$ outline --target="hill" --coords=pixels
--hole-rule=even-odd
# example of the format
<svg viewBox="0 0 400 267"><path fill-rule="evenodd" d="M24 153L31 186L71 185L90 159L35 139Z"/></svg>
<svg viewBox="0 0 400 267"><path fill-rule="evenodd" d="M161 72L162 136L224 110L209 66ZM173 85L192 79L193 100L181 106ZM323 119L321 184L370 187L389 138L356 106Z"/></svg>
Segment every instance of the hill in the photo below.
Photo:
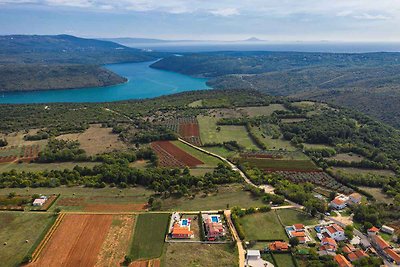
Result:
<svg viewBox="0 0 400 267"><path fill-rule="evenodd" d="M45 36L33 35L10 35L6 36L0 36L0 91L14 91L52 89L64 89L114 85L126 81L126 79L100 66L106 64L124 62L140 62L154 60L157 56L157 54L145 52L141 50L127 47L113 42L80 38L68 35Z"/></svg>
<svg viewBox="0 0 400 267"><path fill-rule="evenodd" d="M222 52L218 53L191 54L180 57L169 57L155 63L152 67L170 70L194 76L201 76L210 78L208 84L214 88L225 89L229 88L248 89L255 89L269 94L281 96L289 96L297 98L326 101L339 105L355 108L365 113L373 116L395 127L400 127L400 110L396 101L399 95L400 81L400 53L365 53L355 54L333 53L273 52Z"/></svg>

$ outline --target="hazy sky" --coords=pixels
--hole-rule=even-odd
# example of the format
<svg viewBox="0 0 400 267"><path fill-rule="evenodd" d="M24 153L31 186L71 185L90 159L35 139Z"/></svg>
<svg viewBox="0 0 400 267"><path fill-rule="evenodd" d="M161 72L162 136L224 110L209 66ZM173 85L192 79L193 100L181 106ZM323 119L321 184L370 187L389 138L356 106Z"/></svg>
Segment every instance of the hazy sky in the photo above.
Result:
<svg viewBox="0 0 400 267"><path fill-rule="evenodd" d="M325 40L340 41L372 41L381 42L400 41L400 0L241 0L237 1L227 0L0 0L0 34L70 34L86 37L142 37L172 39L238 40L253 37L275 41L294 41L298 40L309 41Z"/></svg>

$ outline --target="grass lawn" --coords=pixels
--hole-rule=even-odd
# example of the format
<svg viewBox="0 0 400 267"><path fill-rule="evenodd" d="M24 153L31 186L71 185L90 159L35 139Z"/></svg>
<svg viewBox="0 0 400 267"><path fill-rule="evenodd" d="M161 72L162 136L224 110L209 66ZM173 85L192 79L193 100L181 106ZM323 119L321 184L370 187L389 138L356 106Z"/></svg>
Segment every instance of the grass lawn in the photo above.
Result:
<svg viewBox="0 0 400 267"><path fill-rule="evenodd" d="M47 213L39 214L18 212L7 213L9 212L0 212L0 240L1 244L0 251L0 266L18 266L26 255L31 252L31 248L43 237L44 232L53 221L53 215ZM3 245L6 241L7 245Z"/></svg>
<svg viewBox="0 0 400 267"><path fill-rule="evenodd" d="M129 166L133 168L144 169L148 167L151 163L149 161L143 160L137 160L137 161L130 163Z"/></svg>
<svg viewBox="0 0 400 267"><path fill-rule="evenodd" d="M179 141L172 141L171 143L198 159L205 163L204 164L199 166L203 166L216 167L221 161L215 157L213 157L204 153L185 144Z"/></svg>
<svg viewBox="0 0 400 267"><path fill-rule="evenodd" d="M249 116L249 117L262 116L270 116L275 111L279 111L288 110L281 104L271 104L267 106L244 107L238 109L243 112Z"/></svg>
<svg viewBox="0 0 400 267"><path fill-rule="evenodd" d="M285 140L281 137L277 139L273 139L271 135L263 134L263 130L257 127L253 127L252 129L256 136L266 145L268 149L275 150L276 150L296 151L298 149L290 143L290 141Z"/></svg>
<svg viewBox="0 0 400 267"><path fill-rule="evenodd" d="M287 253L288 254L280 254L276 253L275 252L274 257L276 261L277 265L276 267L295 267L294 263L293 262L292 255Z"/></svg>
<svg viewBox="0 0 400 267"><path fill-rule="evenodd" d="M375 198L377 202L381 202L384 203L389 204L393 203L393 199L382 192L382 188L378 188L362 186L359 186L357 187L369 193Z"/></svg>
<svg viewBox="0 0 400 267"><path fill-rule="evenodd" d="M287 226L299 223L306 225L314 225L318 223L318 219L311 216L303 212L293 209L281 209L276 211L277 213L280 217L283 224Z"/></svg>
<svg viewBox="0 0 400 267"><path fill-rule="evenodd" d="M194 176L203 176L207 173L212 173L214 169L212 168L191 168L190 170L190 174Z"/></svg>
<svg viewBox="0 0 400 267"><path fill-rule="evenodd" d="M166 250L163 256L163 266L186 267L211 266L224 266L229 267L234 266L238 266L238 256L237 252L236 245L232 247L230 244L200 244L192 243L194 244L186 243L168 243L166 246Z"/></svg>
<svg viewBox="0 0 400 267"><path fill-rule="evenodd" d="M389 170L370 169L366 169L347 167L333 167L331 168L335 173L339 171L344 173L355 174L372 174L384 176L395 176L395 174L393 171Z"/></svg>
<svg viewBox="0 0 400 267"><path fill-rule="evenodd" d="M14 169L18 172L26 171L27 172L35 172L47 170L57 170L72 169L77 165L83 167L93 168L95 165L99 165L101 163L95 162L66 162L62 163L20 163L22 164L14 163L1 163L0 166L0 171L2 172L6 172Z"/></svg>
<svg viewBox="0 0 400 267"><path fill-rule="evenodd" d="M245 216L239 219L240 224L242 225L245 233L245 240L288 240L287 236L276 215L274 211L271 211L266 213L257 213L249 215L245 215Z"/></svg>
<svg viewBox="0 0 400 267"><path fill-rule="evenodd" d="M232 151L229 150L224 147L218 146L215 146L211 147L203 147L204 149L208 151L216 154L226 158L231 157L232 157L238 154L238 152Z"/></svg>
<svg viewBox="0 0 400 267"><path fill-rule="evenodd" d="M247 162L251 166L261 169L285 170L308 170L306 171L318 170L318 167L310 160L291 160L271 159L247 158L249 159L241 159L242 162Z"/></svg>
<svg viewBox="0 0 400 267"><path fill-rule="evenodd" d="M220 126L220 131L216 131L218 118L211 117L207 116L198 116L197 118L199 122L201 139L203 143L222 143L228 141L237 141L241 145L247 149L250 150L254 149L258 150L257 146L253 142L250 137L245 127L243 126Z"/></svg>
<svg viewBox="0 0 400 267"><path fill-rule="evenodd" d="M198 193L194 199L189 199L185 197L179 198L170 198L163 200L162 207L163 210L186 210L184 211L201 210L226 209L228 203L230 208L235 206L239 206L243 208L264 206L265 204L262 203L261 199L254 199L249 192L242 190L242 185L238 184L234 184L232 185L218 186L218 193L213 193L203 198L203 193Z"/></svg>
<svg viewBox="0 0 400 267"><path fill-rule="evenodd" d="M203 105L203 100L196 100L198 101L194 101L188 104L189 107L202 107Z"/></svg>
<svg viewBox="0 0 400 267"><path fill-rule="evenodd" d="M309 144L305 143L303 144L305 149L318 149L333 148L332 146L321 144Z"/></svg>
<svg viewBox="0 0 400 267"><path fill-rule="evenodd" d="M164 246L164 241L167 230L170 214L152 213L147 213L138 215L132 242L130 249L130 255L133 260L142 259L148 259L157 258L161 256L163 252Z"/></svg>

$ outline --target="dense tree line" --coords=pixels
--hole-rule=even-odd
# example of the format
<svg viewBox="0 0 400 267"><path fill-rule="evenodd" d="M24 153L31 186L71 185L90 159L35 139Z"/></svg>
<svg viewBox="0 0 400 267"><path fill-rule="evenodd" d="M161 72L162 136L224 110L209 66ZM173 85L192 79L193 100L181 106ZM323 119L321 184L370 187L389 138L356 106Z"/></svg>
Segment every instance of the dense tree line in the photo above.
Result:
<svg viewBox="0 0 400 267"><path fill-rule="evenodd" d="M77 141L51 139L44 150L40 152L37 161L41 163L59 162L74 161L86 161L88 158L84 150L79 148L79 142Z"/></svg>

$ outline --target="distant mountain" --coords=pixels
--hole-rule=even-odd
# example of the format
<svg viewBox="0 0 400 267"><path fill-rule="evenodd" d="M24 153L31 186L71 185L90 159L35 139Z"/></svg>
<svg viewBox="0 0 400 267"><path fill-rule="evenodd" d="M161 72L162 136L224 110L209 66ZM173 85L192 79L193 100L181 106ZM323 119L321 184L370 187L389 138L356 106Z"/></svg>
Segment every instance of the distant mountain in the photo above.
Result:
<svg viewBox="0 0 400 267"><path fill-rule="evenodd" d="M265 40L259 39L255 37L250 37L252 38L249 38L243 41L248 42L265 42Z"/></svg>
<svg viewBox="0 0 400 267"><path fill-rule="evenodd" d="M104 64L122 62L138 62L151 60L157 57L145 51L124 46L113 42L93 39L88 39L67 35L8 35L6 36L0 36L0 64L17 64L22 63L27 64L31 63L50 64Z"/></svg>

